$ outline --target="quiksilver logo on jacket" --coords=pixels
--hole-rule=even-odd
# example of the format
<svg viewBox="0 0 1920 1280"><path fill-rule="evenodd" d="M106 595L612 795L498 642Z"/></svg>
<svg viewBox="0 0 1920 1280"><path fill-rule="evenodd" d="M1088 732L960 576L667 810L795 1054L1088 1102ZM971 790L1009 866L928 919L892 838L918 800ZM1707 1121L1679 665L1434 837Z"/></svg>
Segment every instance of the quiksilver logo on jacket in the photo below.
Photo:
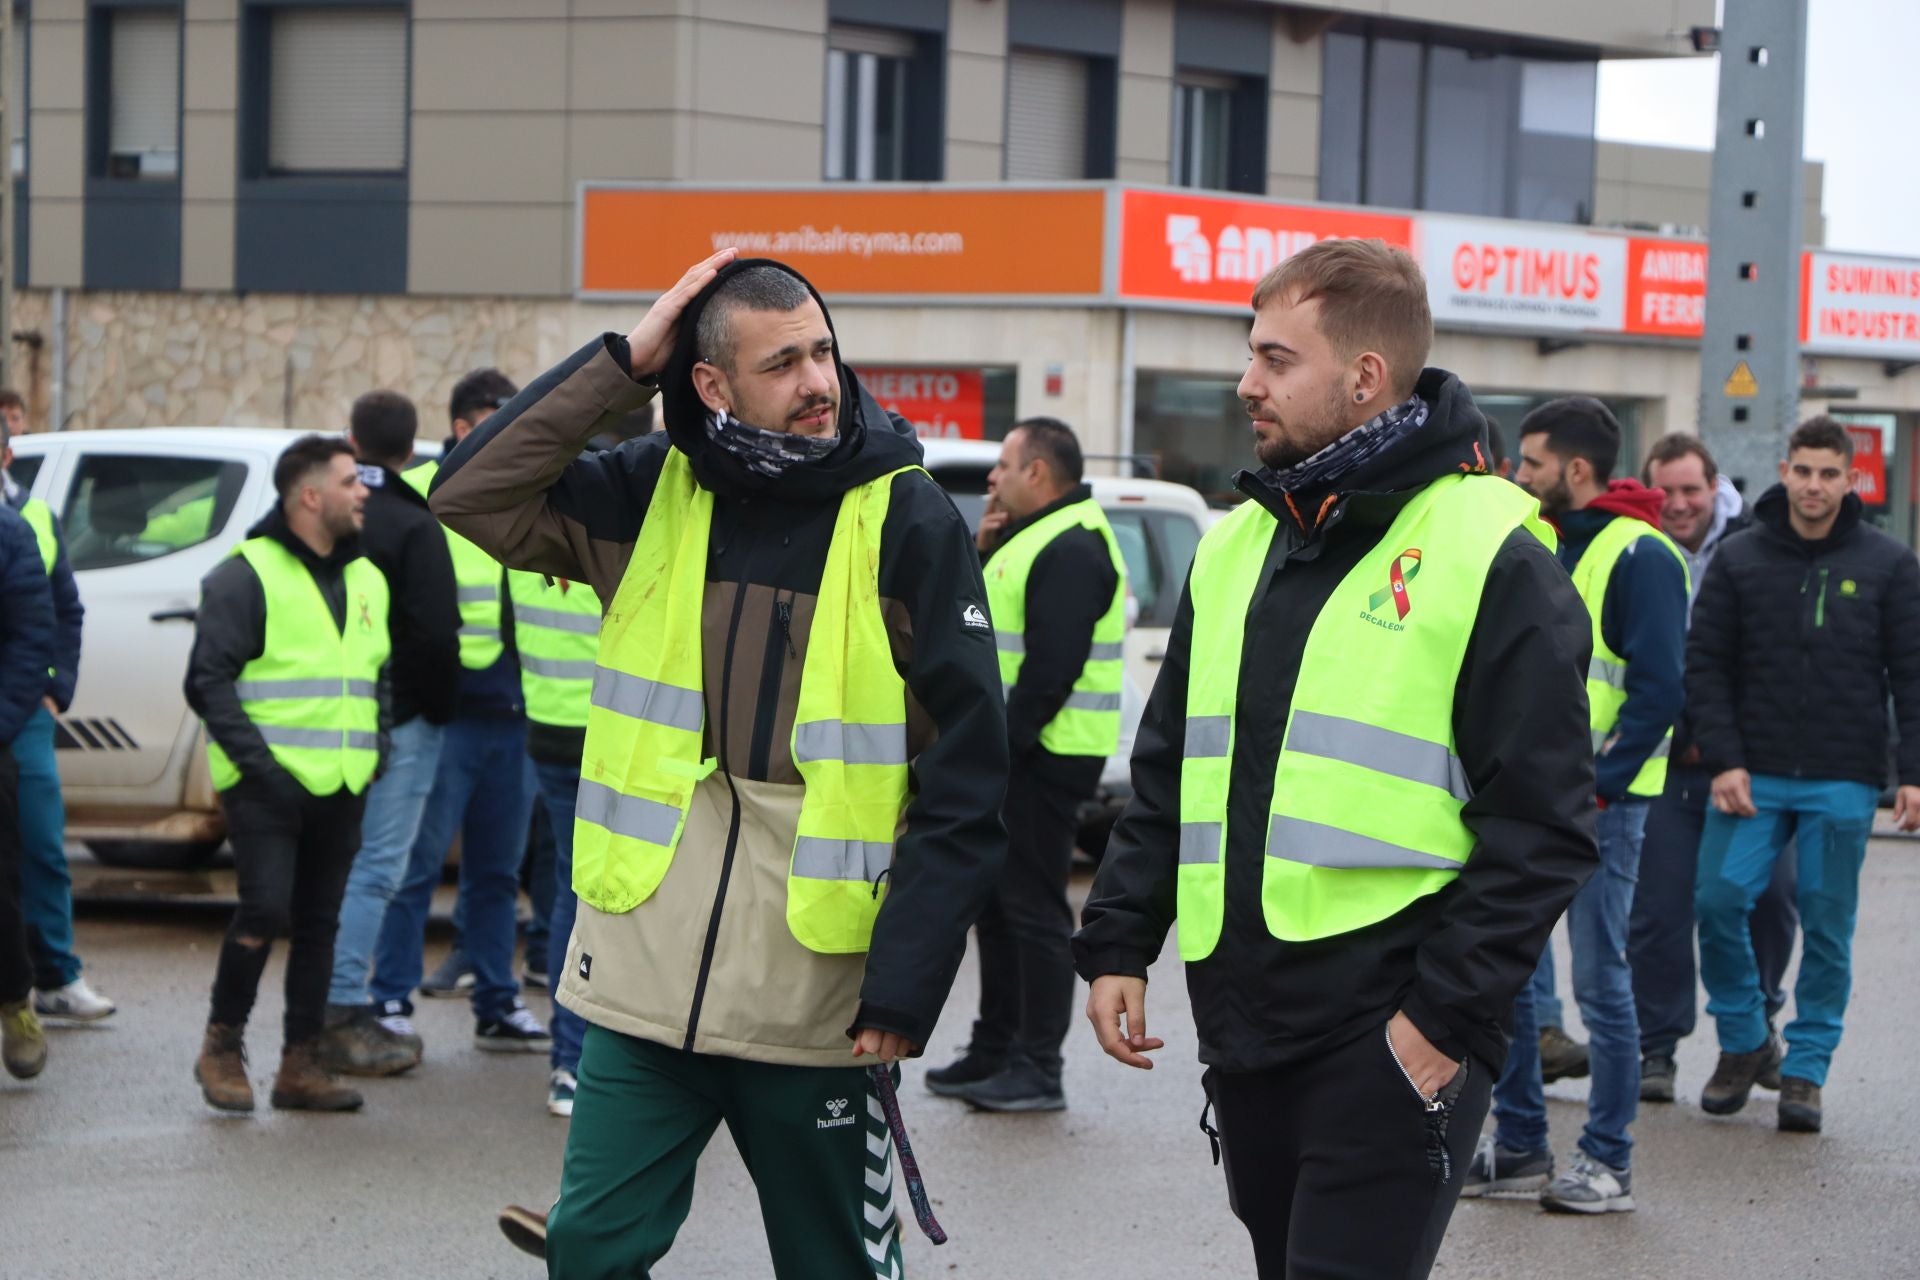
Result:
<svg viewBox="0 0 1920 1280"><path fill-rule="evenodd" d="M982 630L991 630L991 624L987 616L979 605L970 603L963 608L962 615L963 624L970 628Z"/></svg>

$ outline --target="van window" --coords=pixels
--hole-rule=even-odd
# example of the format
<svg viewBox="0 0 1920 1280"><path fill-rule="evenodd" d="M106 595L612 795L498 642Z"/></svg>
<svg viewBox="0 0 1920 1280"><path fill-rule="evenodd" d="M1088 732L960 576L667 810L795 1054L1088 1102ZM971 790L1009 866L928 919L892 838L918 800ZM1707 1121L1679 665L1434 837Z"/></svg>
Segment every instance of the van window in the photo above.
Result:
<svg viewBox="0 0 1920 1280"><path fill-rule="evenodd" d="M70 562L75 571L113 567L154 559L203 543L222 532L248 475L245 463L215 459L90 453L80 459L65 510L65 529Z"/></svg>
<svg viewBox="0 0 1920 1280"><path fill-rule="evenodd" d="M1177 606L1178 596L1202 533L1194 518L1184 513L1110 507L1106 512L1127 569L1128 586L1138 605L1137 625L1149 627L1171 627Z"/></svg>
<svg viewBox="0 0 1920 1280"><path fill-rule="evenodd" d="M16 454L13 463L8 469L8 473L16 484L23 490L31 490L34 480L44 461L44 454L22 455Z"/></svg>

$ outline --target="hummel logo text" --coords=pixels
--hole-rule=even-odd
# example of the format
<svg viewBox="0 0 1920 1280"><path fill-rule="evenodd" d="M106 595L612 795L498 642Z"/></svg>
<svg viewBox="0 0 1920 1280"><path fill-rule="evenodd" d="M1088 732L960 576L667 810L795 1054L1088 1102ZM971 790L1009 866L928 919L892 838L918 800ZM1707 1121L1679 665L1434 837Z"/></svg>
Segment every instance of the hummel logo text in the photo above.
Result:
<svg viewBox="0 0 1920 1280"><path fill-rule="evenodd" d="M823 1130L851 1126L857 1122L858 1117L847 1113L850 1100L845 1098L826 1100L824 1105L831 1118L816 1119L816 1129Z"/></svg>

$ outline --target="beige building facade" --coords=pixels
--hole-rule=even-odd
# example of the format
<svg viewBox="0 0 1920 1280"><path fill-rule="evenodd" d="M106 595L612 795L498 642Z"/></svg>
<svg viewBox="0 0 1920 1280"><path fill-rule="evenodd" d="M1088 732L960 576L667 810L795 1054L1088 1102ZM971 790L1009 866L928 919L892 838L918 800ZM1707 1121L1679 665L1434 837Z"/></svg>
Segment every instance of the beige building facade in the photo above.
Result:
<svg viewBox="0 0 1920 1280"><path fill-rule="evenodd" d="M1596 142L1592 90L1602 58L1691 55L1687 26L1713 22L1713 0L1337 0L1306 7L1255 0L188 0L33 0L16 8L21 56L11 66L18 245L15 368L35 410L69 428L221 424L336 429L359 392L384 385L414 396L433 435L455 378L490 363L525 381L600 331L631 327L645 301L597 301L581 286L581 192L591 184L934 186L1036 182L1229 192L1247 200L1684 235L1704 221L1708 156ZM1244 360L1244 319L1230 313L1101 298L1061 305L830 297L846 355L863 370L959 370L979 377L978 429L992 437L1018 416L1051 413L1079 425L1093 453L1141 455L1218 497L1245 447L1230 388ZM1539 398L1578 391L1608 399L1640 442L1692 422L1698 382L1697 341L1487 331L1443 322L1433 361L1458 371L1509 425ZM1910 430L1920 382L1883 360L1821 357L1809 378ZM1806 233L1820 241L1819 167L1808 166Z"/></svg>

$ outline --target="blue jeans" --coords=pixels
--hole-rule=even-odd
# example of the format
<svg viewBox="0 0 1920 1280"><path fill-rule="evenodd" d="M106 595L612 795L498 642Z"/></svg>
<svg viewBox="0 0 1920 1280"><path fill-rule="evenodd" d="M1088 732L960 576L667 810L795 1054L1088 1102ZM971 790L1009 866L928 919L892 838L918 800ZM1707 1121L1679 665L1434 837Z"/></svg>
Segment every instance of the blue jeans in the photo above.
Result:
<svg viewBox="0 0 1920 1280"><path fill-rule="evenodd" d="M73 949L71 882L65 851L65 811L55 758L53 718L44 705L37 707L11 746L18 769L19 834L21 845L21 902L36 988L49 991L77 980L83 968Z"/></svg>
<svg viewBox="0 0 1920 1280"><path fill-rule="evenodd" d="M554 905L556 846L556 821L551 817L546 788L539 778L540 763L535 761L535 797L522 875L532 910L524 932L525 956L546 958L550 949L549 932ZM571 771L577 787L577 770ZM568 801L572 801L572 791L568 791Z"/></svg>
<svg viewBox="0 0 1920 1280"><path fill-rule="evenodd" d="M418 716L391 731L390 749L383 776L369 787L361 830L361 844L353 862L340 913L328 999L329 1005L360 1006L368 1004L368 979L384 917L403 880L435 776L444 734L444 729Z"/></svg>
<svg viewBox="0 0 1920 1280"><path fill-rule="evenodd" d="M1631 977L1625 955L1632 901L1649 802L1631 799L1611 803L1597 815L1600 869L1575 896L1567 914L1573 964L1573 992L1590 1039L1591 1083L1587 1122L1578 1146L1590 1156L1616 1169L1630 1167L1632 1142L1629 1130L1637 1112L1640 1077L1640 1046ZM1548 1147L1548 1124L1541 1081L1534 991L1530 982L1516 1001L1514 1042L1494 1093L1497 1142L1511 1150L1538 1151Z"/></svg>
<svg viewBox="0 0 1920 1280"><path fill-rule="evenodd" d="M534 767L539 794L552 830L554 856L552 862L551 911L547 933L549 994L553 997L551 1024L551 1067L577 1073L586 1021L556 1000L577 911L577 899L571 884L574 817L579 780L578 766L536 761Z"/></svg>
<svg viewBox="0 0 1920 1280"><path fill-rule="evenodd" d="M1857 913L1859 876L1878 798L1878 788L1857 782L1804 780L1758 775L1750 780L1756 817L1734 818L1710 809L1702 839L1696 893L1702 979L1723 1052L1742 1053L1761 1048L1767 1035L1763 994L1748 919L1772 878L1776 858L1790 837L1798 846L1797 898L1804 948L1794 991L1795 1017L1784 1032L1789 1047L1781 1073L1824 1085L1833 1052L1839 1041L1851 984L1851 944Z"/></svg>
<svg viewBox="0 0 1920 1280"><path fill-rule="evenodd" d="M1538 1027L1552 1026L1565 1029L1564 1008L1556 989L1556 970L1551 936L1543 950L1529 985L1533 1000L1536 1019L1536 1040Z"/></svg>
<svg viewBox="0 0 1920 1280"><path fill-rule="evenodd" d="M376 1003L406 1002L422 977L424 935L434 890L456 829L461 833L460 892L465 908L464 948L476 976L470 1004L478 1021L499 1020L517 1004L519 985L513 966L519 867L525 849L531 802L531 769L525 754L525 720L476 718L458 718L446 728L434 780L401 886L387 908L376 950L371 993Z"/></svg>

